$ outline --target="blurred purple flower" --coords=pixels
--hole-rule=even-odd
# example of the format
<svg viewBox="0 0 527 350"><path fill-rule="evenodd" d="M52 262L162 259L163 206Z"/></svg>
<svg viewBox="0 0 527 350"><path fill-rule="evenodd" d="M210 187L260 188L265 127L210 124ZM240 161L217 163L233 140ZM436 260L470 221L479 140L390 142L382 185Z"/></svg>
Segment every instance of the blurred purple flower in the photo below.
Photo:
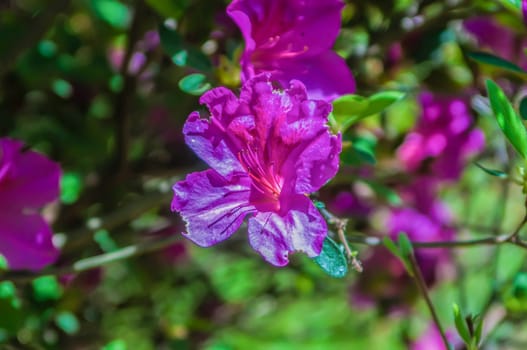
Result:
<svg viewBox="0 0 527 350"><path fill-rule="evenodd" d="M24 149L23 142L7 138L0 138L0 252L7 260L10 269L18 269L39 270L54 262L58 256L58 251L52 244L52 232L49 226L39 213L39 209L48 203L56 200L59 194L59 181L61 173L59 165L36 152Z"/></svg>
<svg viewBox="0 0 527 350"><path fill-rule="evenodd" d="M524 22L527 27L527 0L522 0L522 13Z"/></svg>
<svg viewBox="0 0 527 350"><path fill-rule="evenodd" d="M127 70L128 74L133 75L141 74L140 79L145 80L150 79L153 73L145 68L145 64L147 64L147 54L156 49L160 43L159 35L157 31L147 31L142 39L135 44L135 49L130 58ZM125 57L125 52L124 48L115 46L110 48L108 56L111 66L115 71L119 71Z"/></svg>
<svg viewBox="0 0 527 350"><path fill-rule="evenodd" d="M340 0L234 0L228 7L227 12L240 28L245 40L245 50L241 60L242 70L242 82L260 73L267 72L272 73L272 78L287 86L290 80L297 79L304 83L309 93L309 98L331 100L345 94L349 94L355 92L355 81L344 59L331 50L340 29L341 21L341 13L344 3Z"/></svg>
<svg viewBox="0 0 527 350"><path fill-rule="evenodd" d="M400 233L406 233L410 240L420 242L445 241L453 239L455 232L449 227L451 223L451 216L445 205L435 198L436 188L436 181L432 178L417 178L400 192L405 203L405 207L391 209L385 224L388 236L396 241ZM363 260L365 271L360 277L358 282L352 289L352 301L360 306L373 306L377 301L390 312L405 312L405 305L411 303L418 295L414 283L410 278L399 260L384 249L374 249L371 255ZM427 285L432 286L436 283L440 272L450 264L450 256L447 249L415 249L415 257Z"/></svg>
<svg viewBox="0 0 527 350"><path fill-rule="evenodd" d="M428 327L424 333L417 339L411 343L409 349L412 350L450 350L445 347L441 334L435 324L430 323ZM452 347L452 349L464 349L462 342L459 338L456 333L448 330L445 333L445 334L448 341Z"/></svg>
<svg viewBox="0 0 527 350"><path fill-rule="evenodd" d="M440 96L428 92L421 94L419 98L422 109L422 113L415 130L409 133L397 151L397 156L409 171L419 171L427 160L431 160L430 169L435 178L445 180L455 180L459 178L463 170L465 160L480 151L484 145L484 135L481 130L472 128L473 119L466 101L460 97Z"/></svg>
<svg viewBox="0 0 527 350"><path fill-rule="evenodd" d="M253 215L248 221L249 243L270 263L279 267L288 264L288 253L295 251L302 251L311 257L318 256L327 233L326 222L306 195L317 190L337 173L342 139L330 133L326 124L331 105L323 101L308 100L305 87L298 81L292 81L289 88L283 91L273 89L268 75L261 75L245 82L238 99L230 90L220 87L205 93L201 98L201 103L206 104L211 114L210 118L201 118L198 112L191 113L184 127L185 139L190 148L213 169L189 174L185 180L175 184L172 210L180 212L187 226L186 237L203 247L211 246L228 238L240 227L246 215Z"/></svg>
<svg viewBox="0 0 527 350"><path fill-rule="evenodd" d="M349 191L340 191L330 200L326 202L328 207L329 211L337 216L342 217L356 217L358 218L368 216L372 209L370 205L353 193Z"/></svg>
<svg viewBox="0 0 527 350"><path fill-rule="evenodd" d="M495 18L491 17L475 17L463 21L463 28L476 39L478 46L488 49L492 53L505 59L516 63L527 70L527 57L523 56L523 51L527 46L527 40L524 39L513 30L497 22ZM525 0L523 6L524 11L527 10Z"/></svg>

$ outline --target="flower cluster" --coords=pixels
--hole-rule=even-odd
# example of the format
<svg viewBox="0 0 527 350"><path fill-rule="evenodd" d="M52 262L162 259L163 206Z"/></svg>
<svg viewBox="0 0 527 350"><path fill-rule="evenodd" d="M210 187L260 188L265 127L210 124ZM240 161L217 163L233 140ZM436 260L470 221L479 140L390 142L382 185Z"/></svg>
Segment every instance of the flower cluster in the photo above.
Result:
<svg viewBox="0 0 527 350"><path fill-rule="evenodd" d="M386 234L396 241L400 233L406 233L412 242L451 241L455 236L455 232L452 228L453 219L446 205L437 198L440 185L460 179L467 159L483 149L484 143L484 136L481 130L473 128L473 120L466 101L459 97L441 96L426 92L419 96L422 112L416 126L407 136L397 151L397 157L411 177L410 181L398 189L405 206L389 208L385 223ZM383 307L389 311L405 311L401 306L414 300L418 295L401 262L383 249L376 249L364 260L365 272L359 279L357 285L353 287L351 297L355 304L369 306L380 300ZM447 271L450 264L450 255L446 249L416 249L415 257L428 286L434 285L440 275ZM378 266L383 266L383 273L377 273ZM376 270L372 274L369 267Z"/></svg>
<svg viewBox="0 0 527 350"><path fill-rule="evenodd" d="M341 95L353 92L355 88L353 77L344 60L330 49L339 31L341 11L344 5L341 0L263 1L234 0L226 11L240 28L245 40L245 51L241 61L243 87L239 98L225 88L216 88L203 95L201 101L210 111L210 118L202 118L198 112L191 113L184 127L185 139L190 148L210 166L210 170L192 174L174 186L175 194L171 209L180 213L187 225L186 237L201 246L207 247L226 239L238 229L246 216L251 215L248 221L249 243L270 263L277 266L287 265L289 252L301 251L312 257L319 255L327 232L326 222L307 196L316 191L337 173L341 146L340 136L331 135L326 124L332 106L327 102Z"/></svg>
<svg viewBox="0 0 527 350"><path fill-rule="evenodd" d="M60 165L33 151L24 149L23 142L7 138L1 138L0 144L0 252L7 260L10 269L18 269L38 270L54 262L58 256L58 252L52 242L52 231L44 219L39 213L39 209L58 198L59 193Z"/></svg>
<svg viewBox="0 0 527 350"><path fill-rule="evenodd" d="M460 176L467 158L481 150L484 144L484 136L481 130L472 128L474 122L467 103L463 98L437 95L427 92L419 96L422 112L421 116L415 129L409 133L397 152L397 156L408 171L429 174L438 181L449 180L457 180Z"/></svg>

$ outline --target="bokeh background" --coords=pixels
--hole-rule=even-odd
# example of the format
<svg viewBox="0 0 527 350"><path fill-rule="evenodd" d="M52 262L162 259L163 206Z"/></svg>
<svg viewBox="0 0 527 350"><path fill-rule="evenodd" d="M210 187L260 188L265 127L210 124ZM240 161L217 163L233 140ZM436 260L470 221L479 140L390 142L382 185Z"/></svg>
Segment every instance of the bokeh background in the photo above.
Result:
<svg viewBox="0 0 527 350"><path fill-rule="evenodd" d="M45 217L52 223L61 254L58 263L41 273L9 272L0 276L0 349L103 349L107 350L192 349L442 349L428 312L410 277L385 248L351 243L363 265L363 273L351 269L344 279L333 279L308 257L296 253L287 267L278 269L264 262L247 244L244 226L231 240L205 250L180 237L184 227L178 215L170 211L171 185L205 166L184 144L181 128L190 111L201 110L199 95L215 85L238 89L243 41L238 28L224 12L229 1L192 0L0 0L0 135L23 140L28 146L59 162L63 170L60 201L43 209ZM342 13L342 28L334 49L345 58L356 80L358 95L367 96L386 90L401 92L405 96L385 110L345 129L340 173L315 197L336 215L350 218L347 233L352 237L391 235L395 227L404 227L416 241L442 240L419 231L429 223L417 221L419 187L422 174L438 178L430 195L447 214L434 222L449 239L473 239L511 232L524 214L522 188L501 176L493 176L474 164L516 175L517 160L500 131L485 99L484 80L493 77L516 105L523 99L525 76L472 60L469 53L486 51L523 66L526 31L517 2L492 0L378 0L374 1L347 1ZM442 324L456 343L452 304L457 303L465 314L481 314L485 321L484 349L527 349L527 269L524 249L513 246L479 246L441 250L440 257L423 255L421 264ZM441 97L448 124L464 113L471 130L480 130L486 141L468 152L461 146L432 155L412 169L405 168L402 146L410 133L434 125L429 137L443 127L427 121L423 91ZM139 256L115 261L78 273L62 273L80 259L169 239L170 243ZM436 160L461 163L455 175L441 176ZM452 112L451 101L456 98L466 101L466 110ZM430 212L419 212L430 219Z"/></svg>

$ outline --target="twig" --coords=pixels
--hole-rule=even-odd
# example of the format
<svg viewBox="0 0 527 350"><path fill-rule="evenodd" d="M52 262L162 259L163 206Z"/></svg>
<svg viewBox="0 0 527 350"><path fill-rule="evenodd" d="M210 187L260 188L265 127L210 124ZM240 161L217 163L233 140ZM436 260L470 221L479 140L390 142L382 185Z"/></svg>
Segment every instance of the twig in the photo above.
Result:
<svg viewBox="0 0 527 350"><path fill-rule="evenodd" d="M361 262L357 259L356 254L350 247L345 235L345 231L348 223L348 219L339 218L334 215L324 208L319 208L320 211L329 223L334 225L337 231L337 235L340 241L344 247L348 259L354 269L358 272L362 272L363 268Z"/></svg>
<svg viewBox="0 0 527 350"><path fill-rule="evenodd" d="M120 176L126 169L128 157L130 124L130 97L136 89L136 77L129 73L128 70L133 54L135 44L139 37L141 17L144 16L143 9L143 0L139 0L135 9L127 41L125 54L121 63L119 74L123 79L123 86L121 90L116 96L113 118L115 122L116 138L116 162L115 166Z"/></svg>

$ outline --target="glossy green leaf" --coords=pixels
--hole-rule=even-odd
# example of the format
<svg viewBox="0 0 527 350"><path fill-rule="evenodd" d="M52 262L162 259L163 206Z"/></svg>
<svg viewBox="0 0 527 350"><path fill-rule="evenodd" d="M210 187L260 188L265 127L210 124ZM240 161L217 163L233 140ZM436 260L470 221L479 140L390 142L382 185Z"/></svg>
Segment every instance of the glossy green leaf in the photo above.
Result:
<svg viewBox="0 0 527 350"><path fill-rule="evenodd" d="M206 81L206 76L202 74L196 73L195 74L191 74L181 79L178 84L181 90L189 94L194 95L200 95L211 88L211 84Z"/></svg>
<svg viewBox="0 0 527 350"><path fill-rule="evenodd" d="M320 255L312 259L330 276L336 278L343 278L347 274L348 268L348 262L346 257L341 247L334 240L327 236L324 241L322 250Z"/></svg>
<svg viewBox="0 0 527 350"><path fill-rule="evenodd" d="M520 102L519 107L520 116L521 116L523 120L527 120L527 96L525 97L523 97Z"/></svg>
<svg viewBox="0 0 527 350"><path fill-rule="evenodd" d="M514 72L523 74L527 74L527 72L517 65L502 58L489 53L483 52L472 52L467 55L474 60L480 63L492 66Z"/></svg>
<svg viewBox="0 0 527 350"><path fill-rule="evenodd" d="M119 1L115 0L91 0L91 6L97 17L101 19L109 24L114 27L121 29L127 28L131 20L131 16L130 9L125 5Z"/></svg>
<svg viewBox="0 0 527 350"><path fill-rule="evenodd" d="M487 89L491 107L494 113L498 123L503 132L509 141L523 158L527 160L527 133L521 119L517 114L501 88L491 80L487 80Z"/></svg>
<svg viewBox="0 0 527 350"><path fill-rule="evenodd" d="M503 178L507 178L508 176L508 174L504 172L499 170L491 169L485 167L479 163L477 162L473 163L479 168L488 174L496 177Z"/></svg>

